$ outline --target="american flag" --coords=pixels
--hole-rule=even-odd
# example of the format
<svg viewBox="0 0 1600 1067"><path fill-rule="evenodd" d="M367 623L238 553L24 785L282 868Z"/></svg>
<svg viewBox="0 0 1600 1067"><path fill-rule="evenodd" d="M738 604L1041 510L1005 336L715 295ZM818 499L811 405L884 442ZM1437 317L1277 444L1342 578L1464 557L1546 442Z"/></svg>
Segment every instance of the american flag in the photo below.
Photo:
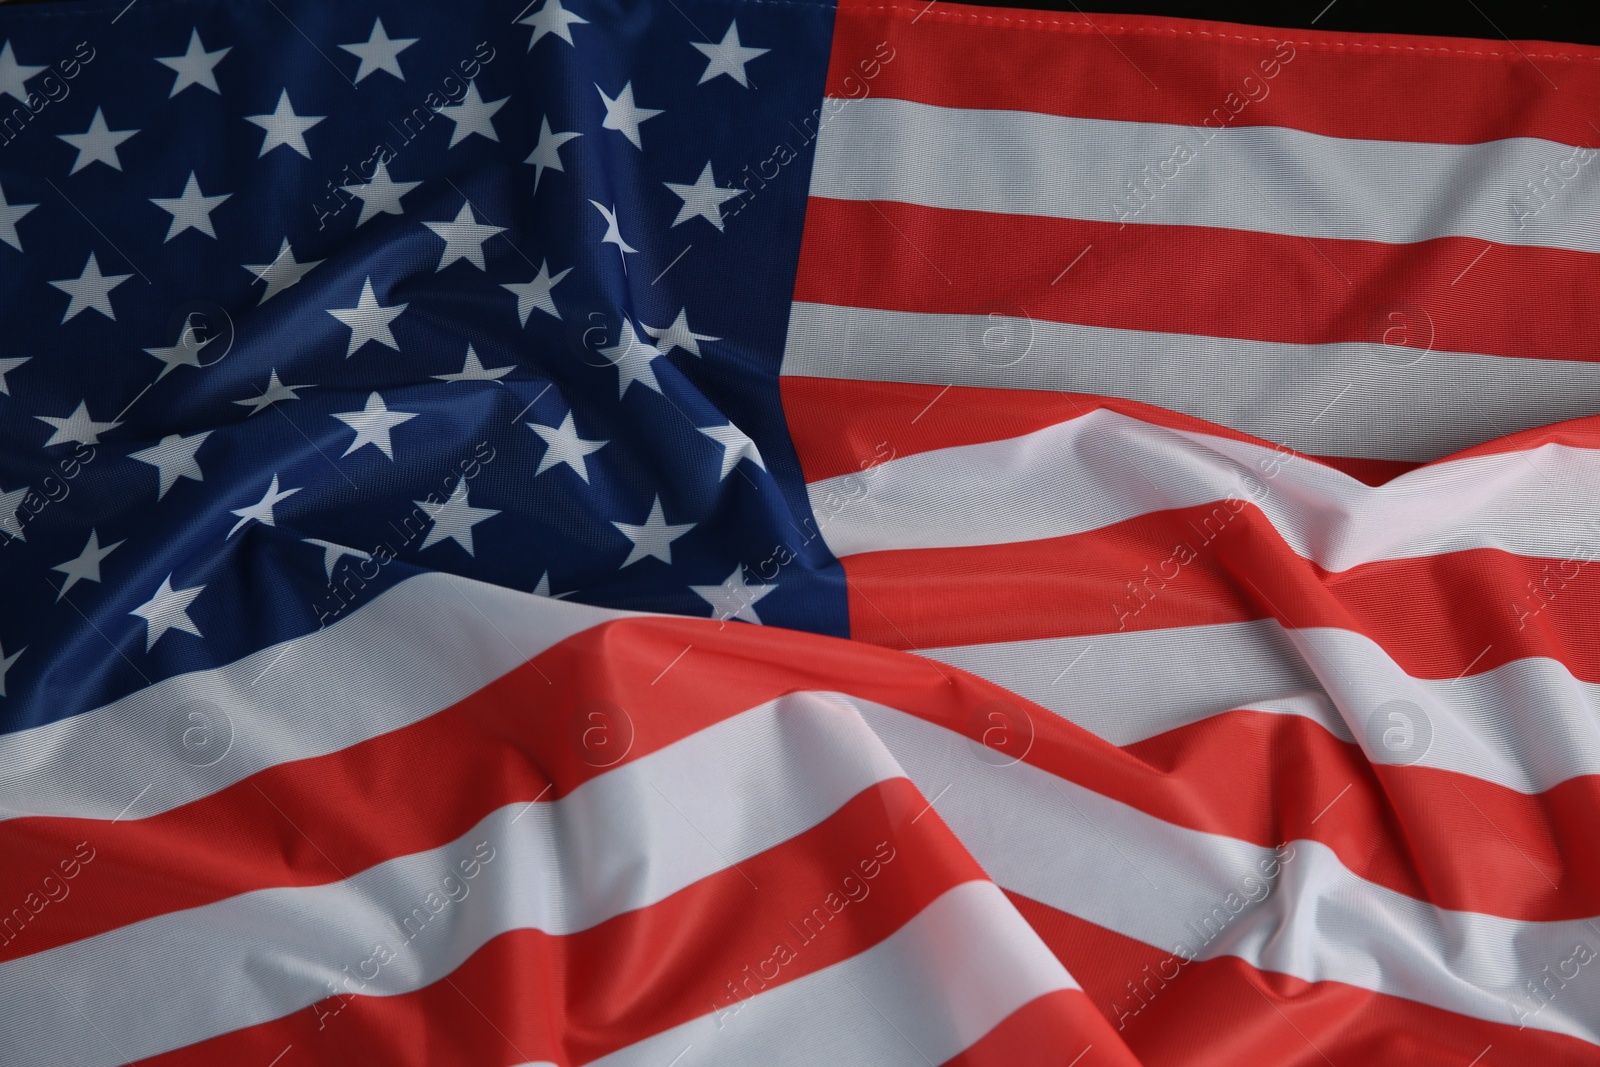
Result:
<svg viewBox="0 0 1600 1067"><path fill-rule="evenodd" d="M853 0L458 0L450 4L84 0L0 10L0 1065L893 1065L1576 1064L1600 1061L1600 786L1600 365L1594 312L1600 249L1600 49L1575 45L1279 30L1174 19Z"/></svg>

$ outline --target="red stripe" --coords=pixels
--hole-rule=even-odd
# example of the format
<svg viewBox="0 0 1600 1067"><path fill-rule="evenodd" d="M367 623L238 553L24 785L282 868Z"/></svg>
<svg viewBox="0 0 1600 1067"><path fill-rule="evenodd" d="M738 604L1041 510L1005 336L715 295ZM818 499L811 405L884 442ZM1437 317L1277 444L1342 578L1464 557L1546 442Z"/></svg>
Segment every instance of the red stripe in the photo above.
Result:
<svg viewBox="0 0 1600 1067"><path fill-rule="evenodd" d="M1600 295L1600 256L1543 247L1501 246L1485 257L1481 238L1449 237L1409 244L1303 237L1192 226L1136 225L953 210L888 201L859 201L810 198L794 298L799 301L930 314L1000 315L1097 327L1299 344L1361 343L1373 345L1375 368L1394 360L1382 342L1416 348L1399 358L1449 361L1451 352L1592 362L1599 358L1590 322Z"/></svg>
<svg viewBox="0 0 1600 1067"><path fill-rule="evenodd" d="M116 821L38 817L0 822L0 899L22 903L79 841L90 841L97 854L72 882L64 904L46 904L0 946L0 960L27 955L141 920L266 887L328 884L397 856L432 849L460 837L490 811L507 804L562 797L606 770L587 761L581 742L597 699L609 715L628 708L632 745L617 767L793 690L855 688L892 704L931 692L953 721L961 722L961 710L994 697L994 686L972 678L952 688L949 671L923 660L831 638L688 619L620 620L577 634L440 714L325 756L279 764L188 805L147 818Z"/></svg>
<svg viewBox="0 0 1600 1067"><path fill-rule="evenodd" d="M911 823L927 802L902 778L866 790L819 826L769 851L708 877L655 904L563 938L532 930L509 931L489 941L445 979L411 993L384 997L347 994L285 1016L141 1061L164 1067L207 1067L219 1063L267 1063L288 1045L317 1062L379 1062L400 1067L480 1067L548 1058L560 1063L584 1063L696 1018L717 1013L725 1029L752 1024L739 1016L741 1001L847 959L880 943L945 891L985 875L943 824L933 818ZM894 849L859 899L830 908L829 893L842 900L841 880L875 855L884 840ZM819 906L828 918L798 932L792 926ZM775 962L780 942L792 950L785 962Z"/></svg>
<svg viewBox="0 0 1600 1067"><path fill-rule="evenodd" d="M1149 513L1088 532L1045 540L954 548L893 550L852 555L842 561L850 583L850 623L854 639L906 650L1276 619L1288 628L1332 627L1368 636L1413 677L1446 680L1535 656L1554 658L1584 682L1600 682L1600 630L1591 623L1600 608L1600 567L1480 549L1365 564L1334 574L1294 554L1261 511L1243 500Z"/></svg>
<svg viewBox="0 0 1600 1067"><path fill-rule="evenodd" d="M1556 865L1562 860L1551 844L1528 836L1547 826L1555 840L1575 840L1595 802L1589 781L1544 795L1531 810L1485 784L1429 771L1382 769L1374 781L1353 750L1318 739L1308 723L1263 723L1264 716L1217 721L1120 752L1039 708L1025 707L1036 724L1037 740L1028 756L1030 763L1173 821L1270 844L1273 837L1292 838L1308 817L1316 825L1305 833L1327 841L1357 872L1398 881L1412 876L1441 893L1513 894L1526 891L1510 869L1510 850ZM562 646L576 670L601 649L624 668L601 683L624 705L639 709L636 744L646 751L778 691L817 687L823 682L907 709L963 733L971 711L1004 692L965 675L868 648L748 627L732 627L715 635L703 621L651 619L626 621L582 635L587 653ZM517 934L495 943L527 943L538 966L566 967L538 985L510 983L522 995L491 1019L525 1052L540 1047L542 1025L567 1059L581 1060L666 1026L704 1012L691 1002L707 988L695 982L725 972L740 972L755 950L768 954L767 933L696 926L697 919L738 913L744 874L727 869L664 902L567 939ZM980 875L962 848L942 830L933 837L927 859L914 852L920 840L902 828L923 810L921 797L903 781L867 790L823 825L741 866L759 886L777 886L781 910L814 895L832 878L831 861L851 851L827 852L843 839L862 846L886 839L905 851L907 883L880 881L884 905L912 893L899 918L871 936L880 938L947 885ZM425 998L452 996L437 987L408 997L376 998L360 1011L377 1013L360 1041L382 1049L385 1034L409 1034L415 1047L426 1047L440 1019L454 1032L449 1009ZM198 1054L232 1063L241 1050L275 1053L298 1039L311 1040L319 1013L307 1010L284 1021L205 1043ZM1469 864L1442 846L1471 834L1460 804L1441 805L1442 782L1463 790L1466 803L1510 837L1504 857L1476 849ZM684 637L699 638L707 657L670 686L660 677L661 705L646 699L661 664L683 648ZM377 814L331 805L340 820L371 831L427 815L403 806ZM436 766L443 753L411 738L414 762L395 771L414 783L419 772ZM1280 777L1251 785L1286 757L1302 768L1303 792L1283 790ZM645 973L636 992L599 961L638 959ZM1592 887L1597 875L1585 865L1551 866L1551 880ZM555 691L565 684L553 650L543 661L549 684L519 671L519 683ZM509 687L490 717L509 723L527 703L525 692ZM1438 829L1439 853L1408 840L1403 830L1424 820ZM495 959L481 967L484 990L504 989L508 963ZM1238 811L1238 796L1273 797L1272 811ZM551 994L540 990L597 990L566 1002L551 1016ZM595 772L580 760L576 768L551 772L562 784ZM426 801L437 804L461 786L446 777ZM838 956L815 955L817 967L859 951L862 945L838 945ZM468 966L451 981L465 992L475 973ZM299 839L284 831L277 846L293 852ZM1334 788L1340 778L1358 783L1345 796ZM204 859L224 866L238 858L217 853ZM229 828L212 821L213 835L230 839ZM648 990L659 990L669 1006L661 1008ZM474 1048L471 1055L496 1063L487 1051ZM101 869L122 872L100 856ZM549 763L562 764L561 753L552 750ZM776 661L804 665L775 670ZM930 870L951 872L943 883ZM169 888L183 880L169 872Z"/></svg>
<svg viewBox="0 0 1600 1067"><path fill-rule="evenodd" d="M779 381L785 414L807 483L850 475L896 458L946 448L1014 438L1099 410L1115 411L1148 424L1254 444L1291 456L1300 456L1339 470L1370 485L1380 484L1423 465L1407 461L1308 456L1218 424L1134 400L1069 392L934 386L908 383L786 376ZM1593 443L1600 446L1600 419L1594 419Z"/></svg>
<svg viewBox="0 0 1600 1067"><path fill-rule="evenodd" d="M327 755L280 764L183 807L148 818L113 821L30 817L0 823L4 853L15 860L0 868L0 899L22 899L76 842L90 840L98 855L71 886L76 906L44 908L11 942L0 946L0 959L14 958L158 914L206 904L256 888L330 883L399 855L432 849L457 838L497 806L564 796L604 770L586 761L581 743L592 701L610 701L603 709L671 707L672 713L633 716L628 762L782 693L781 675L757 664L735 664L710 688L691 662L649 684L689 643L708 644L704 623L659 621L646 624L620 622L579 633L440 714ZM425 792L415 788L419 779L440 784Z"/></svg>
<svg viewBox="0 0 1600 1067"><path fill-rule="evenodd" d="M1580 45L1271 29L1186 19L971 8L955 5L844 0L838 7L826 93L836 97L892 97L951 107L1022 110L1103 119L1216 127L1283 126L1336 137L1465 144L1521 136L1585 146L1600 143L1587 102L1600 98L1600 49Z"/></svg>
<svg viewBox="0 0 1600 1067"><path fill-rule="evenodd" d="M1560 844L1583 839L1600 799L1600 778L1583 775L1531 796L1470 776L1432 768L1372 765L1358 746L1337 739L1318 724L1298 716L1244 710L1223 713L1122 748L1039 726L1028 763L1178 826L1271 847L1285 841L1314 840L1329 847L1349 871L1366 880L1442 908L1499 915L1527 922L1584 919L1600 913L1600 856ZM1475 842L1469 859L1460 853L1462 840ZM1427 826L1425 835L1407 828Z"/></svg>
<svg viewBox="0 0 1600 1067"><path fill-rule="evenodd" d="M1256 968L1234 957L1180 964L1167 951L1138 942L1015 893L1006 894L1078 980L1093 1004L1104 1013L1145 1067L1236 1067L1241 1064L1270 1064L1274 1067L1325 1067L1329 1064L1404 1064L1419 1067L1461 1067L1536 1063L1553 1067L1593 1067L1595 1046L1568 1036L1475 1019L1401 998L1329 981L1313 983ZM1508 1005L1507 1020L1517 1017Z"/></svg>
<svg viewBox="0 0 1600 1067"><path fill-rule="evenodd" d="M4 951L12 958L156 915L268 886L320 884L349 876L387 858L438 846L461 835L489 810L546 794L564 795L599 771L575 756L573 711L601 694L634 711L633 759L787 691L833 688L901 709L956 732L976 736L970 712L1000 698L1031 720L1038 734L1028 762L1177 825L1265 845L1304 836L1325 842L1357 875L1442 906L1538 921L1600 914L1600 858L1561 852L1554 843L1579 839L1600 795L1593 779L1576 779L1533 798L1467 777L1422 769L1369 768L1359 751L1300 719L1252 713L1223 716L1120 750L1055 715L959 670L866 646L753 627L715 628L693 619L621 621L577 636L446 713L329 756L282 765L183 808L147 819L119 822L34 818L6 823L8 865L0 874L0 891L17 900L35 888L36 873L86 838L99 852L73 885L72 907L47 907ZM1424 819L1488 841L1476 856L1496 855L1499 865L1468 864L1449 849L1455 834L1413 843L1402 828ZM1303 769L1292 791L1272 771L1288 758ZM691 643L694 657L663 678L659 669ZM602 651L617 670L601 677L588 666ZM414 783L425 776L436 787L419 794ZM1326 806L1347 784L1352 787L1333 809ZM502 753L497 763L484 764L485 751Z"/></svg>

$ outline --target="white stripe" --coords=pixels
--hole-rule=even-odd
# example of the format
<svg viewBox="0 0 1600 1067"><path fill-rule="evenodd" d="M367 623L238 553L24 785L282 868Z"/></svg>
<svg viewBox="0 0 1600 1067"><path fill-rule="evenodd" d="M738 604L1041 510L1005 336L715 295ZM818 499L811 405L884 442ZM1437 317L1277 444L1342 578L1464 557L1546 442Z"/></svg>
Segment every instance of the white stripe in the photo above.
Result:
<svg viewBox="0 0 1600 1067"><path fill-rule="evenodd" d="M1330 850L1317 842L1293 841L1294 857L1282 865L1275 890L1234 916L1227 902L1229 893L1259 895L1241 879L1261 872L1274 851L1222 836L1183 829L1024 763L997 767L981 759L951 755L951 733L903 713L857 701L867 721L926 796L945 790L936 810L998 885L1167 952L1186 944L1203 958L1233 955L1258 968L1314 981L1338 981L1492 1022L1518 1025L1512 998L1526 997L1524 983L1570 956L1579 941L1600 950L1600 927L1590 921L1531 922L1443 909L1365 881L1345 869ZM1526 1021L1526 1025L1600 1043L1600 983L1578 980ZM1191 928L1224 908L1230 919L1208 943Z"/></svg>
<svg viewBox="0 0 1600 1067"><path fill-rule="evenodd" d="M1060 117L1029 112L949 108L888 98L848 100L819 132L810 195L856 200L892 200L942 208L1115 222L1218 227L1288 235L1407 243L1455 235L1499 243L1600 251L1600 167L1580 167L1558 197L1533 198L1528 183L1544 180L1549 168L1573 166L1574 147L1529 137L1459 145L1335 138L1282 127L1240 126L1217 131L1191 126ZM1183 162L1180 146L1194 157Z"/></svg>
<svg viewBox="0 0 1600 1067"><path fill-rule="evenodd" d="M1211 626L1197 626L927 649L918 653L969 672L1059 715L1113 745L1122 747L1241 708L1297 715L1313 720L1342 740L1354 743L1355 737L1282 627L1271 619Z"/></svg>
<svg viewBox="0 0 1600 1067"><path fill-rule="evenodd" d="M1495 548L1525 556L1564 558L1600 543L1600 450L1552 445L1429 465L1374 488L1325 465L1249 443L1157 426L1103 408L1016 438L947 448L900 457L861 472L809 484L809 498L828 548L841 558L863 552L972 546L1041 540L1094 530L1152 512L1219 502L1212 538L1235 513L1221 501L1254 501L1292 551L1334 572L1371 562L1428 556L1474 548Z"/></svg>
<svg viewBox="0 0 1600 1067"><path fill-rule="evenodd" d="M968 1048L1018 1008L1047 993L1078 986L993 882L967 882L943 893L891 936L866 951L817 972L749 997L725 1012L696 1019L595 1061L596 1067L709 1067L869 1064L878 1067L921 1067L942 1063Z"/></svg>
<svg viewBox="0 0 1600 1067"><path fill-rule="evenodd" d="M796 302L791 309L782 373L828 378L1076 392L1135 400L1201 418L1310 454L1415 461L1433 460L1502 436L1558 421L1600 413L1600 363L1431 352L1411 366L1411 351L1398 363L1394 349L1378 343L1296 344L1085 326L1018 317L1016 307L991 315L913 313Z"/></svg>
<svg viewBox="0 0 1600 1067"><path fill-rule="evenodd" d="M1586 922L1527 922L1437 908L1354 877L1322 845L1301 841L1272 894L1236 916L1227 899L1271 852L1235 839L1180 828L1023 763L997 768L963 753L962 737L902 712L839 695L803 694L730 720L609 774L516 822L517 805L497 812L455 846L395 860L334 886L267 890L148 921L0 966L0 996L12 1025L0 1038L4 1061L116 1064L298 1010L322 997L345 963L365 958L388 933L387 921L421 902L466 847L488 838L499 851L468 898L448 908L364 990L382 995L414 989L447 972L496 932L526 925L566 933L648 903L817 822L857 789L905 770L926 795L940 797L936 812L1001 886L1167 951L1183 943L1206 959L1225 954L1308 981L1338 981L1495 1022L1516 1022L1513 996L1595 930ZM890 989L903 975L873 985L874 1010L921 1027L918 1004L947 1020L927 1033L937 1052L961 1047L1051 975L1039 956L1007 987L1004 954L975 967L970 988L992 988L990 999L955 1010L948 1001ZM1526 1024L1595 1042L1600 986L1571 983ZM922 946L907 954L931 977L943 972L945 959ZM1209 940L1193 930L1220 907L1228 916ZM184 1012L148 1012L150 998L186 1005ZM821 1063L842 1049L805 1045ZM722 1062L751 1062L737 1044ZM654 804L652 789L668 789L671 805ZM816 1001L831 1010L839 999L829 993ZM775 1017L794 1007L776 1000ZM968 937L980 945L992 930Z"/></svg>
<svg viewBox="0 0 1600 1067"><path fill-rule="evenodd" d="M223 667L163 679L106 707L23 731L0 735L0 820L36 815L110 819L146 817L196 800L275 764L323 755L414 723L458 702L539 653L582 630L632 614L548 599L441 573L426 573L405 581L329 627L263 650ZM207 767L214 753L200 745L185 746L186 735L191 742L232 738L225 756ZM442 616L449 625L417 625Z"/></svg>
<svg viewBox="0 0 1600 1067"><path fill-rule="evenodd" d="M139 922L0 965L0 998L8 1024L0 1030L0 1064L72 1062L80 1067L109 1067L290 1014L331 995L329 985L359 972L381 942L395 955L359 993L390 996L420 988L451 972L492 937L519 927L566 935L652 903L812 828L862 790L901 772L859 716L837 699L799 693L753 709L595 778L558 801L500 808L452 844L386 862L339 882L320 886L265 889ZM393 926L420 906L483 840L496 851L459 902L448 904L408 942ZM182 1010L150 1010L152 1005L182 1005Z"/></svg>
<svg viewBox="0 0 1600 1067"><path fill-rule="evenodd" d="M1559 663L1545 658L1516 659L1495 669L1453 680L1419 680L1404 673L1378 644L1354 632L1324 628L1288 630L1268 621L934 649L923 654L987 679L1058 714L1114 745L1124 746L1237 709L1301 716L1316 722L1343 741L1359 743L1371 762L1432 767L1478 778L1527 794L1542 792L1579 775L1600 774L1600 685L1578 681Z"/></svg>

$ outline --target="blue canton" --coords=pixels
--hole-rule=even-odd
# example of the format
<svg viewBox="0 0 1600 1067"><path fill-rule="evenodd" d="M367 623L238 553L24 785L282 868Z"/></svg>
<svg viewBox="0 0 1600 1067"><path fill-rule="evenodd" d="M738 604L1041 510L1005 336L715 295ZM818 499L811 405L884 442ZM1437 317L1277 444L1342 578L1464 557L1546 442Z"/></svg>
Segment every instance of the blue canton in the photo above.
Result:
<svg viewBox="0 0 1600 1067"><path fill-rule="evenodd" d="M338 621L404 578L429 569L586 603L845 634L843 571L817 538L777 387L833 17L826 4L728 0L361 3L120 0L0 9L0 730L23 729L102 705L165 676L212 667Z"/></svg>

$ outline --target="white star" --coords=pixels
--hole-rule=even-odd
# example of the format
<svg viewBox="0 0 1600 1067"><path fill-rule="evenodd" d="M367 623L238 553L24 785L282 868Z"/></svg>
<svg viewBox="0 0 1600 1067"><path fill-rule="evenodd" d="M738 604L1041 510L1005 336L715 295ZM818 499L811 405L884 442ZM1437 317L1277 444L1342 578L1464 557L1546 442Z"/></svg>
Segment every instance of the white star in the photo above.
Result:
<svg viewBox="0 0 1600 1067"><path fill-rule="evenodd" d="M483 100L474 82L470 82L460 104L440 106L436 111L452 121L455 125L449 147L453 147L472 134L478 134L498 143L498 136L492 123L493 116L508 101L509 97L490 102Z"/></svg>
<svg viewBox="0 0 1600 1067"><path fill-rule="evenodd" d="M722 204L743 194L743 190L715 186L711 164L708 160L695 184L662 183L683 201L672 226L676 226L697 217L703 217L721 232L724 228L721 209Z"/></svg>
<svg viewBox="0 0 1600 1067"><path fill-rule="evenodd" d="M260 396L233 402L239 405L251 407L247 418L282 400L299 400L296 390L314 388L314 385L285 386L281 383L274 368L269 374L269 382Z"/></svg>
<svg viewBox="0 0 1600 1067"><path fill-rule="evenodd" d="M145 352L163 362L164 366L156 380L159 381L179 366L202 367L200 358L202 351L219 336L214 334L201 341L191 323L186 321L175 346L146 348Z"/></svg>
<svg viewBox="0 0 1600 1067"><path fill-rule="evenodd" d="M261 127L265 132L258 158L266 155L268 151L281 146L289 147L306 158L312 158L304 137L307 131L324 120L326 116L302 116L295 114L286 89L282 89L274 113L247 117L248 121Z"/></svg>
<svg viewBox="0 0 1600 1067"><path fill-rule="evenodd" d="M67 279L49 282L53 286L70 295L69 307L61 320L63 324L84 310L94 309L114 321L115 317L109 298L109 291L131 278L131 274L106 276L102 274L95 254L91 252L83 271L77 279Z"/></svg>
<svg viewBox="0 0 1600 1067"><path fill-rule="evenodd" d="M120 422L97 422L89 416L85 401L81 401L70 416L64 417L34 416L38 420L54 427L54 434L45 442L44 447L66 444L79 443L92 446L99 444L99 434L121 426Z"/></svg>
<svg viewBox="0 0 1600 1067"><path fill-rule="evenodd" d="M43 66L22 65L16 60L11 44L8 39L0 50L0 94L9 94L26 105L28 96L24 83L47 68Z"/></svg>
<svg viewBox="0 0 1600 1067"><path fill-rule="evenodd" d="M553 599L563 599L571 595L571 591L556 594L552 594L549 579L548 571L544 571L532 594Z"/></svg>
<svg viewBox="0 0 1600 1067"><path fill-rule="evenodd" d="M16 225L19 220L36 208L38 204L9 204L1 187L0 189L0 239L19 251L23 251Z"/></svg>
<svg viewBox="0 0 1600 1067"><path fill-rule="evenodd" d="M378 392L374 391L369 396L363 410L356 412L336 413L332 416L347 424L357 435L342 455L347 456L364 446L369 445L375 447L392 461L394 457L390 435L393 428L416 417L418 413L409 413L389 410Z"/></svg>
<svg viewBox="0 0 1600 1067"><path fill-rule="evenodd" d="M259 502L240 509L233 509L231 513L239 516L239 520L230 530L226 538L230 538L243 527L253 520L268 526L276 526L274 508L278 503L299 492L300 487L279 491L279 476L274 474L269 488Z"/></svg>
<svg viewBox="0 0 1600 1067"><path fill-rule="evenodd" d="M66 580L58 590L57 602L80 580L89 580L97 583L101 583L100 564L107 556L124 542L120 541L104 547L99 545L97 531L92 529L90 536L84 548L78 557L50 568L67 576Z"/></svg>
<svg viewBox="0 0 1600 1067"><path fill-rule="evenodd" d="M9 492L0 492L0 531L18 540L26 541L21 522L16 515L22 503L31 490L27 485L20 489Z"/></svg>
<svg viewBox="0 0 1600 1067"><path fill-rule="evenodd" d="M363 208L357 223L358 227L380 213L404 214L400 202L401 198L419 186L422 182L393 182L389 176L386 163L380 161L370 182L364 185L348 185L342 187L343 191L351 193L363 200Z"/></svg>
<svg viewBox="0 0 1600 1067"><path fill-rule="evenodd" d="M365 281L357 306L343 309L328 309L328 313L352 330L346 355L347 359L369 341L375 341L399 352L399 348L390 329L390 323L408 307L408 302L385 308L378 305L369 276Z"/></svg>
<svg viewBox="0 0 1600 1067"><path fill-rule="evenodd" d="M749 458L757 467L766 470L764 461L755 443L731 422L722 426L696 427L703 434L723 447L719 480L726 479L735 468L741 458Z"/></svg>
<svg viewBox="0 0 1600 1067"><path fill-rule="evenodd" d="M548 571L544 571L533 592L535 595L547 597L551 596Z"/></svg>
<svg viewBox="0 0 1600 1067"><path fill-rule="evenodd" d="M759 625L761 620L754 609L754 604L777 588L776 583L751 586L746 583L741 564L732 573L722 584L713 586L690 585L690 590L711 605L713 618L723 621L731 619L739 619Z"/></svg>
<svg viewBox="0 0 1600 1067"><path fill-rule="evenodd" d="M258 280L266 282L266 289L258 304L262 304L278 293L296 284L304 275L323 261L310 261L300 262L296 260L289 242L285 236L279 252L273 261L267 264L243 265L243 268L255 274Z"/></svg>
<svg viewBox="0 0 1600 1067"><path fill-rule="evenodd" d="M431 376L437 380L449 382L478 381L497 381L515 369L515 364L492 368L484 368L470 343L467 348L463 369L459 372Z"/></svg>
<svg viewBox="0 0 1600 1067"><path fill-rule="evenodd" d="M450 221L423 223L436 235L446 242L436 272L458 260L465 260L481 270L486 270L483 245L488 239L504 231L503 227L482 224L477 221L470 203L463 203L456 217Z"/></svg>
<svg viewBox="0 0 1600 1067"><path fill-rule="evenodd" d="M223 194L208 197L203 195L195 174L192 170L183 193L177 198L151 198L151 202L173 215L165 241L169 241L187 229L195 229L215 239L216 235L210 219L210 213L233 195Z"/></svg>
<svg viewBox="0 0 1600 1067"><path fill-rule="evenodd" d="M370 553L315 538L302 538L304 542L322 548L324 552L324 565L327 578L331 581L334 568L342 558L349 556L364 560L373 559Z"/></svg>
<svg viewBox="0 0 1600 1067"><path fill-rule="evenodd" d="M630 80L615 99L611 98L596 84L596 88L603 100L606 112L602 124L603 128L619 131L637 148L642 149L639 126L642 122L664 113L661 109L640 108L635 102Z"/></svg>
<svg viewBox="0 0 1600 1067"><path fill-rule="evenodd" d="M543 439L548 446L536 471L535 476L564 463L587 483L589 479L586 464L586 457L609 443L605 440L584 440L576 432L573 413L569 410L559 427L554 428L530 422L525 424Z"/></svg>
<svg viewBox="0 0 1600 1067"><path fill-rule="evenodd" d="M170 573L152 598L144 604L132 610L129 614L143 618L147 623L147 653L166 632L174 629L199 637L204 637L187 612L189 606L207 586L203 584L189 589L172 590Z"/></svg>
<svg viewBox="0 0 1600 1067"><path fill-rule="evenodd" d="M0 358L0 394L9 395L9 389L6 378L7 374L29 361L33 357L17 357L15 358Z"/></svg>
<svg viewBox="0 0 1600 1067"><path fill-rule="evenodd" d="M130 454L129 458L156 467L158 474L158 501L183 477L203 483L203 473L196 459L197 451L213 431L208 430L186 437L176 434L168 435L155 445Z"/></svg>
<svg viewBox="0 0 1600 1067"><path fill-rule="evenodd" d="M0 647L0 697L6 696L5 683L5 678L9 670L16 661L26 649L27 645L9 656L5 656L3 647Z"/></svg>
<svg viewBox="0 0 1600 1067"><path fill-rule="evenodd" d="M548 271L547 261L542 260L536 277L528 283L503 283L502 287L517 295L517 310L521 324L525 327L532 311L536 309L546 313L560 320L561 316L553 301L551 291L573 268L567 268L552 277Z"/></svg>
<svg viewBox="0 0 1600 1067"><path fill-rule="evenodd" d="M742 86L749 87L745 65L756 57L767 53L769 49L744 47L740 40L736 21L731 24L720 43L690 42L692 46L708 58L709 62L697 84L703 84L720 75L728 76Z"/></svg>
<svg viewBox="0 0 1600 1067"><path fill-rule="evenodd" d="M139 132L138 130L111 131L107 125L101 109L97 108L87 132L80 134L57 134L58 138L77 149L77 156L70 173L75 174L91 163L99 161L117 170L122 170L117 150L118 146Z"/></svg>
<svg viewBox="0 0 1600 1067"><path fill-rule="evenodd" d="M669 524L665 522L660 500L658 495L654 500L646 521L641 525L613 522L613 526L632 542L632 548L619 569L648 557L653 557L671 565L671 543L689 532L696 524Z"/></svg>
<svg viewBox="0 0 1600 1067"><path fill-rule="evenodd" d="M357 84L370 74L385 70L403 81L404 77L398 61L399 53L416 43L419 39L389 39L380 17L375 21L367 42L358 44L343 44L338 47L359 57L360 65L354 80Z"/></svg>
<svg viewBox="0 0 1600 1067"><path fill-rule="evenodd" d="M172 57L157 57L156 61L170 68L177 73L169 99L190 86L200 86L221 95L213 69L231 50L231 45L212 52L206 51L196 29L192 29L185 55Z"/></svg>
<svg viewBox="0 0 1600 1067"><path fill-rule="evenodd" d="M565 172L558 150L566 143L581 136L578 132L553 133L547 117L541 117L539 140L534 149L524 162L536 166L536 176L533 190L536 191L544 170L550 169Z"/></svg>
<svg viewBox="0 0 1600 1067"><path fill-rule="evenodd" d="M619 226L614 208L609 209L597 201L592 200L588 201L602 214L607 224L607 230L601 239L602 243L614 243L622 253L634 253L639 251L626 243L620 234Z"/></svg>
<svg viewBox="0 0 1600 1067"><path fill-rule="evenodd" d="M520 24L533 27L534 31L528 47L531 52L533 47L544 35L549 34L560 38L570 45L574 44L570 29L572 25L589 24L587 20L565 9L559 0L547 0L540 10L520 20Z"/></svg>
<svg viewBox="0 0 1600 1067"><path fill-rule="evenodd" d="M624 396L629 386L636 381L659 393L663 392L650 363L661 356L661 352L638 337L630 321L623 318L618 345L600 349L600 354L616 366L619 372L619 399Z"/></svg>
<svg viewBox="0 0 1600 1067"><path fill-rule="evenodd" d="M702 356L699 345L699 341L717 341L721 338L695 333L689 326L686 315L686 309L680 309L679 314L670 326L662 328L656 328L645 325L644 330L655 339L663 353L669 352L674 348L680 348L697 357Z"/></svg>
<svg viewBox="0 0 1600 1067"><path fill-rule="evenodd" d="M430 501L413 501L433 517L434 523L420 549L425 549L444 540L454 540L470 555L475 555L472 527L500 513L498 510L471 507L468 501L467 478L461 477L448 500L441 504Z"/></svg>

